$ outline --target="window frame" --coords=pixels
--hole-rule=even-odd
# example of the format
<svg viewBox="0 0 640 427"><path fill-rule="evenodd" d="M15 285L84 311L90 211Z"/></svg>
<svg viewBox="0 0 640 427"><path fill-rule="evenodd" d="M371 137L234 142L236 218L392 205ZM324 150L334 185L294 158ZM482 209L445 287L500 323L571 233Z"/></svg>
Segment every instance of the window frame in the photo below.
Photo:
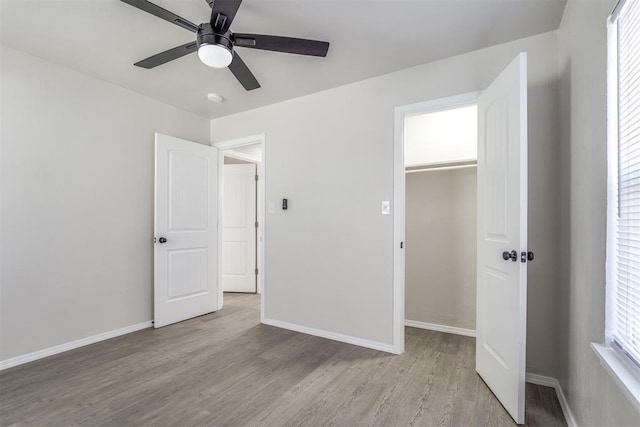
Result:
<svg viewBox="0 0 640 427"><path fill-rule="evenodd" d="M605 291L606 297L605 340L604 345L595 343L591 344L604 368L639 412L640 410L640 367L631 357L614 339L614 329L616 310L615 294L616 290L616 244L617 230L616 223L618 212L618 112L618 34L617 17L624 7L626 0L620 0L607 20L607 227L606 250L606 284Z"/></svg>

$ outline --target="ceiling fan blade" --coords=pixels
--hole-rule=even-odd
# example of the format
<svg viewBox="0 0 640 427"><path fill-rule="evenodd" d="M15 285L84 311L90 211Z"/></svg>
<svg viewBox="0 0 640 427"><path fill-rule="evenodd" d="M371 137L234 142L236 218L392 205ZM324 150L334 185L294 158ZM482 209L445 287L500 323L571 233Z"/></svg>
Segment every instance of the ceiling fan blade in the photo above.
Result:
<svg viewBox="0 0 640 427"><path fill-rule="evenodd" d="M148 69L153 68L197 51L197 43L194 41L185 44L154 55L138 62L133 65Z"/></svg>
<svg viewBox="0 0 640 427"><path fill-rule="evenodd" d="M242 2L242 0L213 0L212 4L212 8L210 24L218 31L225 32L229 29Z"/></svg>
<svg viewBox="0 0 640 427"><path fill-rule="evenodd" d="M240 33L234 33L235 42L234 46L296 54L324 57L326 56L329 48L329 42L278 36Z"/></svg>
<svg viewBox="0 0 640 427"><path fill-rule="evenodd" d="M146 0L120 0L123 2L174 24L193 32L197 32L198 26L183 18Z"/></svg>
<svg viewBox="0 0 640 427"><path fill-rule="evenodd" d="M230 69L233 74L246 90L249 91L260 88L260 85L248 67L236 52L234 52L232 61L228 68Z"/></svg>

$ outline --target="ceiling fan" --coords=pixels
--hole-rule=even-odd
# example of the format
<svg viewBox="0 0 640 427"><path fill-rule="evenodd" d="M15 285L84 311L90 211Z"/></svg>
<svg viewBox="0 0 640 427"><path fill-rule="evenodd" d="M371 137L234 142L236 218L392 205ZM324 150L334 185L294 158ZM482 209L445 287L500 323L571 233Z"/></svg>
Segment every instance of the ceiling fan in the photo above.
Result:
<svg viewBox="0 0 640 427"><path fill-rule="evenodd" d="M230 27L243 0L205 0L211 8L210 22L197 25L177 15L146 0L121 0L121 1L197 34L196 42L187 43L152 56L134 64L143 68L150 69L189 54L197 51L200 59L205 65L216 68L228 67L236 78L247 91L258 89L260 85L248 67L235 51L234 47L241 47L321 57L326 57L329 46L328 42L295 38L268 35L240 33L232 33Z"/></svg>

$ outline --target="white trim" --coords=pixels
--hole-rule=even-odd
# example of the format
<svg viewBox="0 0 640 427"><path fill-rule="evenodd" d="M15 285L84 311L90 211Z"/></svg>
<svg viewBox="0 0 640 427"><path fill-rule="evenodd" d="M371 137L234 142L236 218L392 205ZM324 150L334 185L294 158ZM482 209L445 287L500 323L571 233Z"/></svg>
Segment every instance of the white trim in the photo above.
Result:
<svg viewBox="0 0 640 427"><path fill-rule="evenodd" d="M113 338L123 335L152 327L154 323L150 320L148 321L107 332L95 335L78 340L55 346L2 361L0 361L0 370L6 369L44 358L78 348Z"/></svg>
<svg viewBox="0 0 640 427"><path fill-rule="evenodd" d="M475 158L461 159L453 161L432 162L411 164L409 165L405 164L405 169L413 170L413 168L423 167L426 168L433 168L455 166L466 165L470 165L477 166L477 157Z"/></svg>
<svg viewBox="0 0 640 427"><path fill-rule="evenodd" d="M616 222L618 207L618 98L617 64L618 60L617 49L617 24L608 22L607 27L607 158L607 204L605 278L605 344L611 345L615 326L616 303L615 299L616 281L616 242L617 226Z"/></svg>
<svg viewBox="0 0 640 427"><path fill-rule="evenodd" d="M223 150L224 156L239 160L241 160L253 163L258 163L262 162L262 158L258 156L255 156L237 151L231 149Z"/></svg>
<svg viewBox="0 0 640 427"><path fill-rule="evenodd" d="M566 421L568 427L577 427L578 425L569 405L568 401L558 380L556 380L556 384L555 388L556 390L556 394L558 399Z"/></svg>
<svg viewBox="0 0 640 427"><path fill-rule="evenodd" d="M403 113L403 117L407 117L429 113L449 110L471 105L475 104L482 91L475 91L462 94L450 96L402 106L396 107L394 111Z"/></svg>
<svg viewBox="0 0 640 427"><path fill-rule="evenodd" d="M429 323L411 320L407 320L404 321L405 326L447 333L465 336L472 337L476 337L476 332L475 330L436 324Z"/></svg>
<svg viewBox="0 0 640 427"><path fill-rule="evenodd" d="M264 143L265 139L265 134L259 134L231 140L224 141L211 144L215 147L221 150L225 150L229 148L234 148L248 145L252 145L258 143Z"/></svg>
<svg viewBox="0 0 640 427"><path fill-rule="evenodd" d="M262 161L257 163L258 179L257 193L258 219L259 226L258 229L257 256L257 267L259 271L258 275L257 292L262 295L263 294L265 279L265 241L266 219L265 215L266 203L266 182L265 173L266 163L264 162L265 156L265 141L263 138L262 143ZM264 298L261 296L261 317L264 312Z"/></svg>
<svg viewBox="0 0 640 427"><path fill-rule="evenodd" d="M393 312L392 320L393 324L393 353L400 354L404 352L404 339L405 309L404 305L405 291L405 250L399 246L405 239L405 172L404 149L404 121L406 117L419 114L456 108L476 103L481 92L472 92L403 106L394 107L394 154L393 163L394 167L393 200Z"/></svg>
<svg viewBox="0 0 640 427"><path fill-rule="evenodd" d="M356 337L330 332L323 330L308 327L286 322L265 318L264 318L260 320L263 324L315 336L349 344L381 351L389 353L395 353L393 346L388 344L362 339Z"/></svg>
<svg viewBox="0 0 640 427"><path fill-rule="evenodd" d="M393 308L392 326L393 336L392 340L394 353L399 354L404 353L405 287L405 251L401 246L405 239L405 185L404 138L404 123L405 115L401 107L396 107L394 114L394 159L393 234Z"/></svg>
<svg viewBox="0 0 640 427"><path fill-rule="evenodd" d="M259 178L257 192L258 237L256 246L258 275L257 292L261 297L261 306L260 311L261 321L263 321L265 300L265 259L264 252L266 237L265 199L266 191L266 138L265 134L258 134L256 135L215 143L212 146L219 149L221 155L219 161L219 183L220 187L219 196L218 226L221 230L223 226L223 216L222 212L223 200L223 173L224 157L230 154L229 157L238 158L256 163ZM252 156L232 150L233 148L245 146L254 144L261 144L261 159L248 159ZM219 310L223 305L222 272L220 268L218 272L219 294ZM218 239L218 264L222 266L222 239Z"/></svg>
<svg viewBox="0 0 640 427"><path fill-rule="evenodd" d="M640 412L640 376L638 376L640 369L636 366L625 356L615 349L608 346L595 343L591 343L591 347L595 352L601 364L614 382L620 389L637 411Z"/></svg>
<svg viewBox="0 0 640 427"><path fill-rule="evenodd" d="M218 232L217 247L217 267L218 265L216 283L218 295L218 306L216 310L221 310L224 305L224 294L222 284L222 266L223 261L222 257L223 243L223 233L219 230L223 230L223 217L224 217L222 209L224 200L224 157L222 150L212 145L212 146L218 153L218 181L217 222L216 224Z"/></svg>
<svg viewBox="0 0 640 427"><path fill-rule="evenodd" d="M405 173L427 172L436 171L453 170L469 168L477 168L477 164L470 164L468 165L448 166L417 169L406 170Z"/></svg>
<svg viewBox="0 0 640 427"><path fill-rule="evenodd" d="M558 381L556 378L530 373L526 373L525 380L528 383L548 387L554 388L554 389L558 387Z"/></svg>

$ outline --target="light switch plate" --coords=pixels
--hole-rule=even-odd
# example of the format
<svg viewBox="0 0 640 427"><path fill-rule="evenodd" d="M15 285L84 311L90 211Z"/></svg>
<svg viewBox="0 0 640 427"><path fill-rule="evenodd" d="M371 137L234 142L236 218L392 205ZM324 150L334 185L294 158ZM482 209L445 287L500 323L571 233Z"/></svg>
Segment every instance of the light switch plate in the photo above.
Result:
<svg viewBox="0 0 640 427"><path fill-rule="evenodd" d="M382 205L381 212L383 215L389 215L390 213L390 201L382 201Z"/></svg>

